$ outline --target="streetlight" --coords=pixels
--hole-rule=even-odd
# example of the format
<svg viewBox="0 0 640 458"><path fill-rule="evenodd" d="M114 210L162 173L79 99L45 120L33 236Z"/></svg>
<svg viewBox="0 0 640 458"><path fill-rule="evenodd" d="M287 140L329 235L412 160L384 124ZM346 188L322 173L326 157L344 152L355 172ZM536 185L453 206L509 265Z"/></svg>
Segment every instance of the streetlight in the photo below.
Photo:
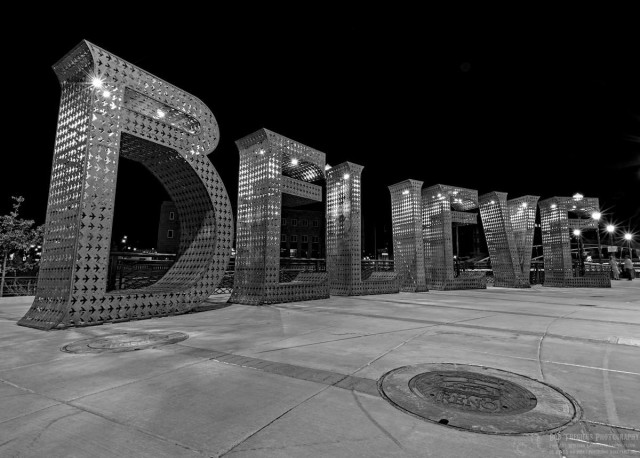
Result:
<svg viewBox="0 0 640 458"><path fill-rule="evenodd" d="M598 246L598 256L600 264L602 265L602 253L600 236L599 231L600 228L599 223L600 219L602 215L599 211L595 211L591 216L596 221L597 227L596 229Z"/></svg>
<svg viewBox="0 0 640 458"><path fill-rule="evenodd" d="M631 250L631 240L633 239L633 235L630 233L625 233L624 235L624 239L628 241L628 245L629 255L631 259L633 258Z"/></svg>
<svg viewBox="0 0 640 458"><path fill-rule="evenodd" d="M577 241L578 253L577 252L578 258L578 265L581 273L585 272L584 271L584 265L582 256L581 239L581 232L583 232L579 229L574 229L572 234L576 237Z"/></svg>
<svg viewBox="0 0 640 458"><path fill-rule="evenodd" d="M616 227L612 224L608 224L606 227L606 231L607 231L609 235L608 234L609 242L609 246L613 245L612 244L612 235L615 231ZM609 252L609 259L611 256L611 252Z"/></svg>
<svg viewBox="0 0 640 458"><path fill-rule="evenodd" d="M90 82L91 86L96 89L100 89L103 87L104 81L100 76L96 75L95 75L91 77Z"/></svg>

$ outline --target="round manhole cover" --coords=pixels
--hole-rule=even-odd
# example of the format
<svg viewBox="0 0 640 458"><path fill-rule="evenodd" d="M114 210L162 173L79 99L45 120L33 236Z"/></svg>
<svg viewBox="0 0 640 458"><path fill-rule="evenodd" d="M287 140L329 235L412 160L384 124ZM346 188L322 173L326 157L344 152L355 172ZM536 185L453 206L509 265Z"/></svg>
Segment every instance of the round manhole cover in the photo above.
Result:
<svg viewBox="0 0 640 458"><path fill-rule="evenodd" d="M188 335L182 332L160 331L153 332L124 332L86 339L70 343L61 348L62 351L73 353L87 353L122 352L146 349L176 343L187 339Z"/></svg>
<svg viewBox="0 0 640 458"><path fill-rule="evenodd" d="M553 432L564 428L579 418L581 410L575 401L557 388L524 376L501 370L479 366L440 363L400 367L383 375L377 385L383 397L399 409L426 420L461 429L488 434L532 434Z"/></svg>

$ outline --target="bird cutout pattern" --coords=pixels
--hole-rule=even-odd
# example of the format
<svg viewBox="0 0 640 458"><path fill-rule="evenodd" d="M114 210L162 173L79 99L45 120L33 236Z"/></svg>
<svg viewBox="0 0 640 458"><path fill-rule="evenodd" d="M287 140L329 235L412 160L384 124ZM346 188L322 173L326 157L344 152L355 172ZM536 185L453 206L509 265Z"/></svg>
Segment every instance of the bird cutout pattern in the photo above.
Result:
<svg viewBox="0 0 640 458"><path fill-rule="evenodd" d="M424 248L422 230L422 204L421 191L423 182L409 179L388 187L391 195L392 236L394 256L394 267L397 273L400 291L407 292L423 292L428 291L426 282Z"/></svg>
<svg viewBox="0 0 640 458"><path fill-rule="evenodd" d="M477 224L477 215L467 212L478 207L478 194L476 190L446 185L438 184L422 190L422 214L425 266L427 285L428 289L439 290L481 289L486 288L486 277L484 272L461 272L456 276L453 253L452 229L453 225L462 225Z"/></svg>
<svg viewBox="0 0 640 458"><path fill-rule="evenodd" d="M361 245L362 217L361 212L361 177L363 166L348 162L344 162L333 167L326 172L327 195L326 216L326 245L327 253L326 260L331 295L349 296L396 293L400 291L396 272L380 271L372 271L367 279L362 276Z"/></svg>
<svg viewBox="0 0 640 458"><path fill-rule="evenodd" d="M261 129L235 142L240 154L236 251L234 286L229 302L250 305L260 305L328 298L330 293L327 272L301 272L289 281L281 281L280 260L281 221L283 197L293 196L297 205L322 201L322 191L320 183L325 179L326 154L266 129Z"/></svg>
<svg viewBox="0 0 640 458"><path fill-rule="evenodd" d="M507 193L501 192L490 192L479 197L479 204L480 214L489 252L494 279L494 285L499 287L530 288L530 278L531 254L535 227L536 207L539 196L525 196L507 201Z"/></svg>
<svg viewBox="0 0 640 458"><path fill-rule="evenodd" d="M229 198L222 180L207 157L217 146L219 135L217 123L210 109L197 98L87 41L83 41L53 67L61 86L61 97L47 210L42 257L36 294L33 304L18 324L40 329L93 325L185 313L207 299L223 278L230 257L233 238L233 217ZM141 289L107 292L108 266L111 242L118 163L121 156L143 163L160 181L176 204L180 217L181 237L178 260L157 283Z"/></svg>
<svg viewBox="0 0 640 458"><path fill-rule="evenodd" d="M584 197L578 200L572 197L552 197L539 202L544 264L544 286L559 287L611 287L610 273L601 270L584 272L584 276L572 267L571 246L571 229L585 229L594 228L598 230L598 223L591 218L591 214L599 209L599 199ZM569 219L569 212L573 213L577 217Z"/></svg>

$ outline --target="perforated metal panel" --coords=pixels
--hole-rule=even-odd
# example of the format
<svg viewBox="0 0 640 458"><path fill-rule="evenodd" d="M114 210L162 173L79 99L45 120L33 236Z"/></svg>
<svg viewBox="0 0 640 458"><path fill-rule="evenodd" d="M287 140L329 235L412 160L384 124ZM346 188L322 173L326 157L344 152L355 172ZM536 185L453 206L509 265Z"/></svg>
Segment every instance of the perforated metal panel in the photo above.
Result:
<svg viewBox="0 0 640 458"><path fill-rule="evenodd" d="M441 290L472 289L486 289L485 273L461 272L459 276L455 277L452 238L452 224L475 224L478 216L474 214L464 214L464 212L478 207L478 192L470 189L438 184L422 190L422 209L425 264L427 285L430 289Z"/></svg>
<svg viewBox="0 0 640 458"><path fill-rule="evenodd" d="M518 255L518 262L521 270L527 277L528 282L530 275L532 250L535 230L535 224L537 209L536 205L540 196L527 195L507 201L511 226Z"/></svg>
<svg viewBox="0 0 640 458"><path fill-rule="evenodd" d="M479 203L480 213L487 242L495 282L495 286L505 287L524 288L530 287L529 278L535 219L537 196L527 196L507 201L507 193L497 192L492 192L480 196Z"/></svg>
<svg viewBox="0 0 640 458"><path fill-rule="evenodd" d="M54 66L62 90L53 162L41 265L35 302L18 324L47 330L55 326L90 325L187 312L208 297L223 277L230 255L233 232L231 206L223 183L206 155L213 151L218 141L218 127L212 112L195 97L88 42L84 41ZM106 286L119 155L141 162L160 180L174 201L180 214L181 230L180 257L160 281L147 288L106 293Z"/></svg>
<svg viewBox="0 0 640 458"><path fill-rule="evenodd" d="M326 171L327 179L326 238L327 254L326 260L331 294L341 296L397 293L399 289L396 273L387 272L383 275L379 272L373 272L369 278L363 280L361 263L361 174L364 166L348 162L344 162Z"/></svg>
<svg viewBox="0 0 640 458"><path fill-rule="evenodd" d="M415 180L406 180L399 183L389 186L391 197L392 223L392 229L394 260L394 266L398 275L400 290L408 292L421 292L428 291L426 283L424 250L422 230L422 203L421 190L423 182Z"/></svg>
<svg viewBox="0 0 640 458"><path fill-rule="evenodd" d="M240 155L236 252L234 289L229 302L251 305L258 305L325 298L330 296L326 271L309 274L300 274L290 282L280 283L280 244L282 205L283 195L293 196L297 205L322 200L321 186L313 183L324 179L325 154L295 141L265 129L261 129L236 142Z"/></svg>
<svg viewBox="0 0 640 458"><path fill-rule="evenodd" d="M545 275L544 286L565 287L611 287L609 272L587 272L585 276L577 276L573 273L570 243L571 229L577 228L593 227L596 222L590 219L591 214L599 208L599 202L597 198L584 198L577 200L571 197L553 197L539 202L540 211ZM577 217L569 220L569 212L573 212Z"/></svg>

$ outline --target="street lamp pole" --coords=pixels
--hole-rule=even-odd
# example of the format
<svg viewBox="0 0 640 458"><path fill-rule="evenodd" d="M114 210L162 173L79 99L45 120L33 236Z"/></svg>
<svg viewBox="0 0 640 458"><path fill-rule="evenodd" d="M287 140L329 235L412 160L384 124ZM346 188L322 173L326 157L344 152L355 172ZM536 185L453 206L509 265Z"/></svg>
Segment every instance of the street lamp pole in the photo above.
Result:
<svg viewBox="0 0 640 458"><path fill-rule="evenodd" d="M612 224L608 224L606 227L606 229L608 233L609 242L609 246L613 245L612 244L612 235L615 230L615 226Z"/></svg>
<svg viewBox="0 0 640 458"><path fill-rule="evenodd" d="M577 240L578 252L578 263L581 275L585 274L584 273L584 261L582 256L581 237L581 229L574 229L573 233ZM574 201L576 203L582 200L585 197L581 194L577 193L572 196ZM576 205L572 206L575 210Z"/></svg>
<svg viewBox="0 0 640 458"><path fill-rule="evenodd" d="M579 275L577 276L581 276L584 275L584 261L582 257L581 236L581 230L576 228L573 232L573 233L577 240L578 269Z"/></svg>
<svg viewBox="0 0 640 458"><path fill-rule="evenodd" d="M597 211L592 214L592 218L596 221L597 226L596 228L598 247L598 254L599 262L601 265L603 264L602 259L602 252L600 236L600 229L599 222L600 224L601 213Z"/></svg>
<svg viewBox="0 0 640 458"><path fill-rule="evenodd" d="M628 242L628 248L629 256L632 260L633 258L631 250L631 241L633 237L631 233L626 233L625 232L624 237Z"/></svg>

